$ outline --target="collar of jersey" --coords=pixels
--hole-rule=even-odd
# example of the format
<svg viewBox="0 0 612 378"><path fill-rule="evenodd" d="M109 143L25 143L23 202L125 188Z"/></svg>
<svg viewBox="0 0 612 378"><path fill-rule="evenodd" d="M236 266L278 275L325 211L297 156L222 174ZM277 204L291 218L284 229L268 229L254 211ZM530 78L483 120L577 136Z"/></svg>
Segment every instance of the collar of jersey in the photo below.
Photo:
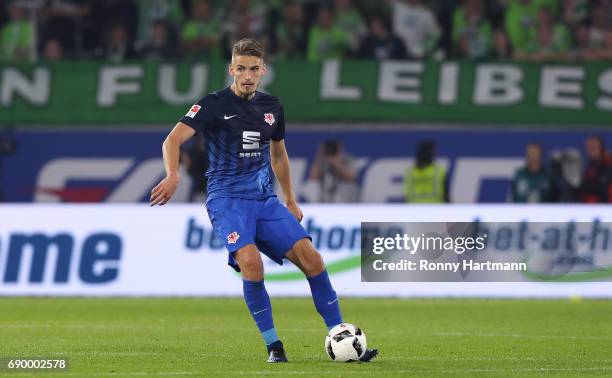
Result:
<svg viewBox="0 0 612 378"><path fill-rule="evenodd" d="M246 100L237 95L231 90L231 86L227 86L225 90L229 92L230 96L231 96L241 101L250 103L250 102L254 101L257 96L258 92L256 90L254 96L250 100Z"/></svg>

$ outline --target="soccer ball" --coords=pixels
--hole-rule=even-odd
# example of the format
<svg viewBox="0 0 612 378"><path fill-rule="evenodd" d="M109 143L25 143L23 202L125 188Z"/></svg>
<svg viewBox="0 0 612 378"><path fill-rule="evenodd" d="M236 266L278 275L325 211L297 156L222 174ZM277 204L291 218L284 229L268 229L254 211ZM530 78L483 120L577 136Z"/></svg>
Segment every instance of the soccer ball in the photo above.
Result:
<svg viewBox="0 0 612 378"><path fill-rule="evenodd" d="M333 361L340 362L345 362L356 361L363 356L367 348L366 337L361 329L352 324L346 323L341 323L330 330L325 340L325 349L328 355Z"/></svg>

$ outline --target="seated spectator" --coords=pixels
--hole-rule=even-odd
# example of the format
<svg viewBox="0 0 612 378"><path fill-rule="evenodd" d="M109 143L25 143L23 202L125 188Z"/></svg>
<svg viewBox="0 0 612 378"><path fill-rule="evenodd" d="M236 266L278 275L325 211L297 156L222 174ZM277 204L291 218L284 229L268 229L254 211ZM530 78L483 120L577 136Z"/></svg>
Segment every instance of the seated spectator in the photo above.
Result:
<svg viewBox="0 0 612 378"><path fill-rule="evenodd" d="M104 57L107 61L114 62L122 62L130 59L134 59L136 56L133 46L129 38L127 27L124 25L119 23L111 26L109 36L104 51Z"/></svg>
<svg viewBox="0 0 612 378"><path fill-rule="evenodd" d="M320 146L310 171L310 178L319 181L320 185L320 201L324 203L337 203L358 202L359 196L359 188L357 184L357 173L354 167L354 158L344 152L343 146L341 142L337 140L328 140Z"/></svg>
<svg viewBox="0 0 612 378"><path fill-rule="evenodd" d="M278 59L295 59L304 58L307 44L306 33L304 26L304 12L301 4L295 1L291 1L284 4L282 12L282 17L280 21L276 26L275 33L276 46L275 50L274 57Z"/></svg>
<svg viewBox="0 0 612 378"><path fill-rule="evenodd" d="M526 148L525 166L517 170L512 181L512 202L519 203L544 203L553 201L554 191L553 182L552 178L545 169L543 162L543 154L542 147L536 143L529 143Z"/></svg>
<svg viewBox="0 0 612 378"><path fill-rule="evenodd" d="M448 182L445 168L435 162L436 154L436 147L434 141L423 141L417 145L414 165L407 169L404 178L404 191L406 203L440 203L449 202L448 187Z"/></svg>
<svg viewBox="0 0 612 378"><path fill-rule="evenodd" d="M54 63L63 60L63 48L60 42L56 39L51 38L46 41L43 48L43 60L50 63Z"/></svg>
<svg viewBox="0 0 612 378"><path fill-rule="evenodd" d="M167 23L161 20L157 20L152 23L152 30L150 42L144 46L140 52L140 57L149 60L155 60L159 61L164 60L172 60L176 58L176 53L175 44L171 41Z"/></svg>
<svg viewBox="0 0 612 378"><path fill-rule="evenodd" d="M357 8L354 5L352 0L334 0L334 9L336 17L335 16L334 26L348 34L350 38L351 49L355 51L358 49L361 40L365 35L367 31L365 23L361 14Z"/></svg>
<svg viewBox="0 0 612 378"><path fill-rule="evenodd" d="M365 37L361 44L359 51L358 57L381 60L400 60L406 58L406 51L401 39L389 31L386 25L387 25L381 18L375 17L370 21L370 27L369 32Z"/></svg>
<svg viewBox="0 0 612 378"><path fill-rule="evenodd" d="M512 49L516 51L527 51L530 40L535 34L535 30L537 21L537 17L539 6L535 1L529 0L512 0L507 7L505 17L505 27Z"/></svg>
<svg viewBox="0 0 612 378"><path fill-rule="evenodd" d="M255 38L268 50L269 42L266 33L266 22L267 8L263 2L247 0L235 0L230 3L230 7L224 27L226 35L225 44L225 55L230 59L232 46L241 39L246 37Z"/></svg>
<svg viewBox="0 0 612 378"><path fill-rule="evenodd" d="M601 203L612 202L611 194L612 192L612 158L606 152L603 140L600 136L589 136L586 140L585 144L588 162L584 172L580 189L580 201L584 203Z"/></svg>
<svg viewBox="0 0 612 378"><path fill-rule="evenodd" d="M569 59L568 53L571 46L571 37L569 31L565 25L561 23L555 23L551 12L546 8L541 8L538 13L538 18L534 34L524 46L524 50L515 50L514 58L540 62L558 60L565 60Z"/></svg>
<svg viewBox="0 0 612 378"><path fill-rule="evenodd" d="M507 59L510 55L510 43L507 35L503 29L496 29L493 34L493 42L495 53L496 58L501 59Z"/></svg>
<svg viewBox="0 0 612 378"><path fill-rule="evenodd" d="M92 14L91 1L77 0L47 0L40 13L41 24L40 27L40 35L58 40L57 41L62 45L63 49L71 55L73 55L82 49L83 40L82 35L85 24L84 19ZM100 33L100 28L95 32ZM104 16L108 19L108 13Z"/></svg>
<svg viewBox="0 0 612 378"><path fill-rule="evenodd" d="M22 4L16 1L12 1L9 6L9 20L6 25L0 29L0 61L6 61L11 62L29 60L33 60L35 51L34 41L34 26L27 16L26 10Z"/></svg>
<svg viewBox="0 0 612 378"><path fill-rule="evenodd" d="M581 59L590 61L599 60L608 60L612 59L612 20L609 19L610 16L604 3L597 3L592 9L590 15L591 25L582 25L578 27L577 37L579 48L579 55Z"/></svg>
<svg viewBox="0 0 612 378"><path fill-rule="evenodd" d="M182 23L183 19L183 13L181 4L181 0L136 0L138 8L138 23L136 45L140 49L144 46L151 45L154 38L155 27L154 23L160 21L165 21L166 34L173 35L176 27Z"/></svg>
<svg viewBox="0 0 612 378"><path fill-rule="evenodd" d="M589 0L563 0L563 20L574 32L578 26L583 25L587 22L589 15Z"/></svg>
<svg viewBox="0 0 612 378"><path fill-rule="evenodd" d="M392 14L393 32L402 39L408 54L411 58L419 59L423 58L431 52L435 47L441 32L433 12L428 8L419 0L392 0Z"/></svg>
<svg viewBox="0 0 612 378"><path fill-rule="evenodd" d="M492 43L492 29L491 25L485 17L484 10L483 0L464 0L462 5L455 10L453 17L453 26L452 41L459 56L473 59L484 58L490 55Z"/></svg>
<svg viewBox="0 0 612 378"><path fill-rule="evenodd" d="M221 50L220 43L222 30L220 21L214 17L211 8L210 2L206 0L195 0L192 7L192 18L184 23L180 37L180 49L183 54L188 57L216 58L217 59L221 58Z"/></svg>
<svg viewBox="0 0 612 378"><path fill-rule="evenodd" d="M308 39L308 50L307 59L311 62L319 62L326 59L339 59L345 57L350 49L350 36L344 31L334 26L334 17L332 11L328 8L321 8L318 14L317 23L311 27Z"/></svg>
<svg viewBox="0 0 612 378"><path fill-rule="evenodd" d="M137 9L133 1L117 0L73 0L77 2L87 3L89 9L87 16L76 20L77 22L77 35L73 36L77 43L77 51L73 51L64 44L66 56L76 56L80 58L94 57L103 58L109 38L109 32L114 24L123 24L127 32L127 37L132 51L136 47L134 41L137 31L138 22L137 15Z"/></svg>

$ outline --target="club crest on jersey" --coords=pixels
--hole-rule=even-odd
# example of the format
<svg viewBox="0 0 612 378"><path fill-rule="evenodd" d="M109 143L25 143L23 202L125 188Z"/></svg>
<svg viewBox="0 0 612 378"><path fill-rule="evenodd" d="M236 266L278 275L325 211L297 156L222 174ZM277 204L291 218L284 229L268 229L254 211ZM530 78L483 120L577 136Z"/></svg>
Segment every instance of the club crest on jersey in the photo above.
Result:
<svg viewBox="0 0 612 378"><path fill-rule="evenodd" d="M186 117L195 118L195 115L200 111L201 107L200 105L193 105L190 109L186 115Z"/></svg>
<svg viewBox="0 0 612 378"><path fill-rule="evenodd" d="M236 244L236 243L240 236L238 233L234 231L227 236L227 240L228 244Z"/></svg>
<svg viewBox="0 0 612 378"><path fill-rule="evenodd" d="M264 119L266 123L268 123L271 127L275 121L274 115L271 113L265 113L264 115Z"/></svg>

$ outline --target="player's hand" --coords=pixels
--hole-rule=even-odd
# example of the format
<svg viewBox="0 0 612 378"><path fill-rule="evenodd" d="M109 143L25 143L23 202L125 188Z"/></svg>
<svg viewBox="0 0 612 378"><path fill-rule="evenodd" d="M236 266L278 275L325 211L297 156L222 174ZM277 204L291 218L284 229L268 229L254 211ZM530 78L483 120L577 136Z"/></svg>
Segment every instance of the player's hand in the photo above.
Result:
<svg viewBox="0 0 612 378"><path fill-rule="evenodd" d="M150 206L163 205L168 202L176 190L178 186L179 182L179 175L170 175L165 178L156 186L152 189L150 199Z"/></svg>
<svg viewBox="0 0 612 378"><path fill-rule="evenodd" d="M300 208L297 203L298 202L292 201L291 202L287 202L287 207L293 216L295 216L298 221L301 221L303 218L303 214Z"/></svg>

